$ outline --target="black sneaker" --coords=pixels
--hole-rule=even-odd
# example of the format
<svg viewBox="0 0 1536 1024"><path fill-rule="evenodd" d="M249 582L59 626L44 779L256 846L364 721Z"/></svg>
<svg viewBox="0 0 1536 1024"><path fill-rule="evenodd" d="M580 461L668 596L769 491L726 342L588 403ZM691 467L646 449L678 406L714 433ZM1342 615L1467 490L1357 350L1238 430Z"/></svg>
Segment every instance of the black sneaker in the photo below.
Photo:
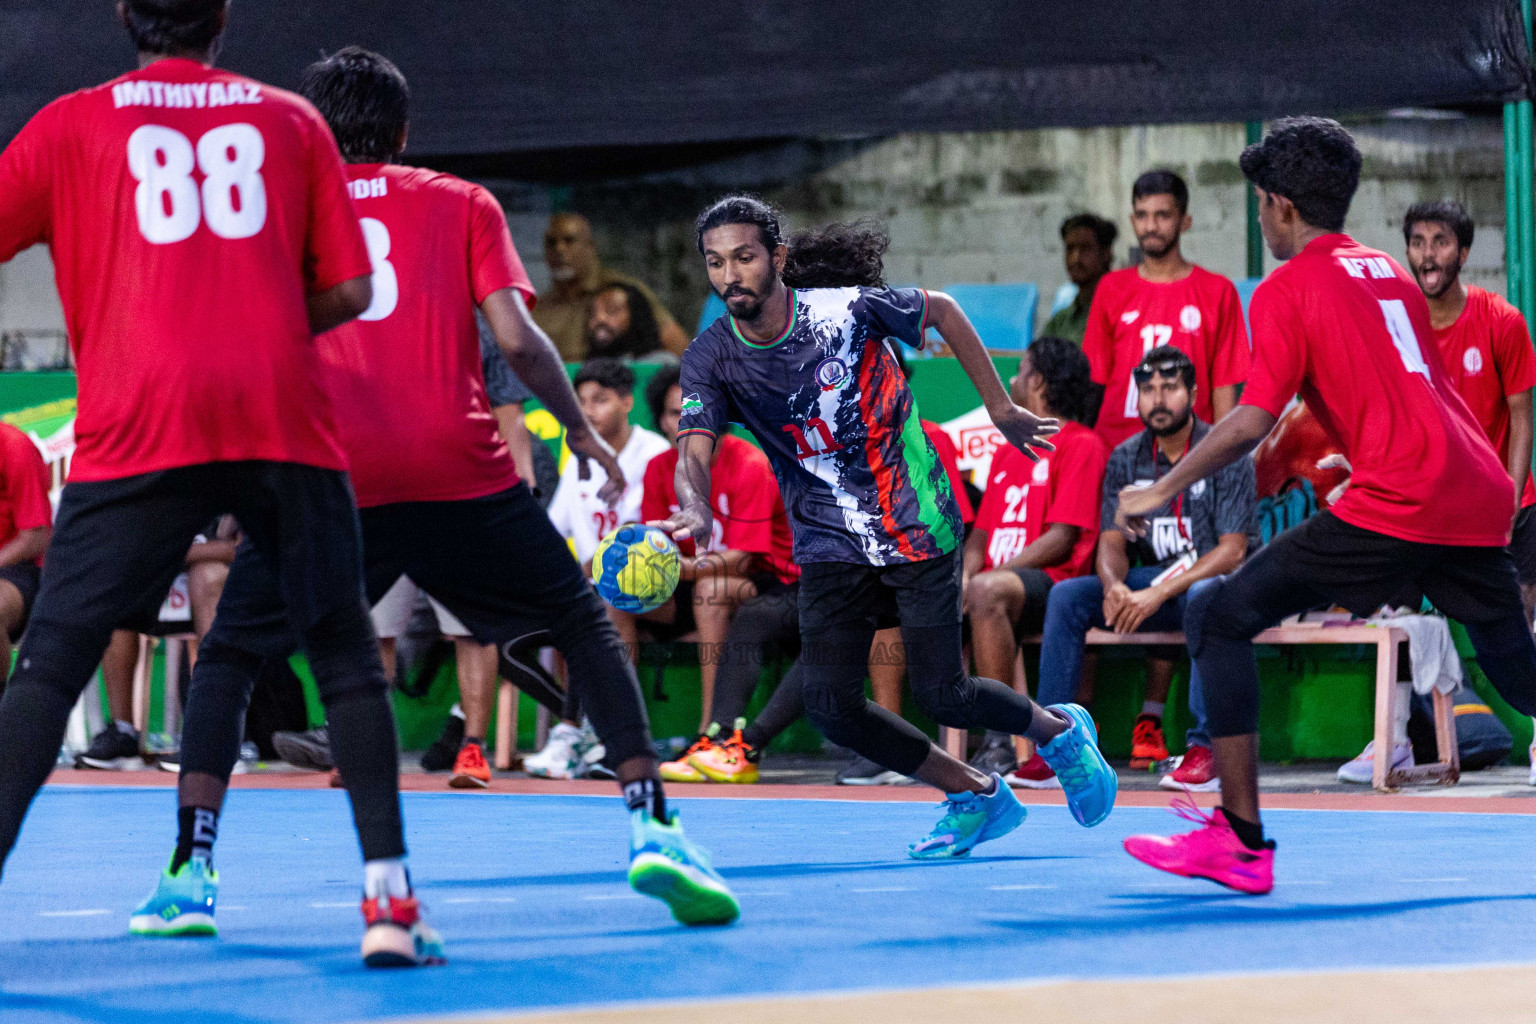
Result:
<svg viewBox="0 0 1536 1024"><path fill-rule="evenodd" d="M1018 769L1018 761L1011 738L1004 737L994 738L988 737L969 762L970 766L987 775L994 774L1006 776Z"/></svg>
<svg viewBox="0 0 1536 1024"><path fill-rule="evenodd" d="M453 767L465 735L465 720L450 713L439 736L429 748L422 753L420 760L422 771L431 772L447 771Z"/></svg>
<svg viewBox="0 0 1536 1024"><path fill-rule="evenodd" d="M860 756L853 763L838 774L836 781L839 785L873 786L878 785L896 785L907 781L907 777L890 769L885 768L866 758Z"/></svg>
<svg viewBox="0 0 1536 1024"><path fill-rule="evenodd" d="M279 757L292 766L310 771L328 771L334 766L330 751L327 731L324 727L301 732L277 731L272 734L272 745Z"/></svg>
<svg viewBox="0 0 1536 1024"><path fill-rule="evenodd" d="M116 771L135 770L144 767L139 748L139 739L135 731L122 729L115 721L110 723L94 738L87 751L77 756L76 761L77 767Z"/></svg>

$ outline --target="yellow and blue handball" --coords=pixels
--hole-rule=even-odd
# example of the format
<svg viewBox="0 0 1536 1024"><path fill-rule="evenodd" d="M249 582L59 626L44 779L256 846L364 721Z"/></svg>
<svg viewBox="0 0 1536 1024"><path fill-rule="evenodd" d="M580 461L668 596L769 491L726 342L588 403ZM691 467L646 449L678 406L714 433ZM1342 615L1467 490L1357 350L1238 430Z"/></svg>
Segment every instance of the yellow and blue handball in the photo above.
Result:
<svg viewBox="0 0 1536 1024"><path fill-rule="evenodd" d="M679 582L680 558L677 546L663 531L655 527L633 523L621 526L600 541L593 558L593 581L599 595L617 610L633 614L642 614L665 604L672 596Z"/></svg>

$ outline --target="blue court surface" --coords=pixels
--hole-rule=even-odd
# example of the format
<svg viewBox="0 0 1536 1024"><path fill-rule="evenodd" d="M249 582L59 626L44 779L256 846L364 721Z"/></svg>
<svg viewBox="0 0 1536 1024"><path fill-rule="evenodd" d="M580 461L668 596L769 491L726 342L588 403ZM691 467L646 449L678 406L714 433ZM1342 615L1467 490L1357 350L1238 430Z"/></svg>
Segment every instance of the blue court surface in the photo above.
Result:
<svg viewBox="0 0 1536 1024"><path fill-rule="evenodd" d="M903 850L937 818L933 805L918 803L716 799L676 800L691 834L708 846L741 899L744 917L730 928L689 931L673 925L664 908L624 886L627 823L618 798L407 793L404 797L417 890L449 948L446 968L370 973L360 965L359 860L344 794L318 790L234 790L223 821L217 860L223 876L219 940L129 939L127 914L150 887L171 848L175 823L170 789L54 787L40 794L0 887L7 927L0 945L0 1018L9 1024L73 1021L343 1022L783 994L987 985L1037 979L1101 979L1529 961L1536 946L1536 815L1273 810L1267 824L1280 843L1277 891L1260 899L1158 874L1126 857L1119 840L1136 831L1173 832L1185 824L1161 809L1123 807L1094 831L1076 827L1062 806L1033 807L1023 828L965 861L911 863Z"/></svg>

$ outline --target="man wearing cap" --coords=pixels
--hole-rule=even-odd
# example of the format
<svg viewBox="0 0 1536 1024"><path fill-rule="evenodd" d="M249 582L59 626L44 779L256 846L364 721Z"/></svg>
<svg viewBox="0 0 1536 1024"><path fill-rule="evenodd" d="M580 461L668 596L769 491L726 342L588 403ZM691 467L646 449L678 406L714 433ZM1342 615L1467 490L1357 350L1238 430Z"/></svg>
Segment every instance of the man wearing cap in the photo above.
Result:
<svg viewBox="0 0 1536 1024"><path fill-rule="evenodd" d="M1038 699L1045 704L1073 700L1078 691L1086 632L1091 628L1110 629L1118 633L1180 631L1186 603L1202 583L1235 570L1246 555L1255 520L1257 502L1253 462L1249 456L1192 485L1149 516L1147 535L1132 541L1113 526L1120 488L1151 485L1168 472L1211 427L1194 416L1195 368L1188 355L1170 345L1153 349L1132 372L1138 391L1138 412L1145 429L1117 446L1110 455L1105 474L1101 528L1096 554L1096 574L1060 581L1049 596L1043 634ZM1189 706L1193 720L1182 764L1163 782L1168 788L1215 788L1198 679L1191 679ZM1041 789L1053 782L1032 761L1016 772L1021 784ZM1146 695L1159 717L1167 691Z"/></svg>

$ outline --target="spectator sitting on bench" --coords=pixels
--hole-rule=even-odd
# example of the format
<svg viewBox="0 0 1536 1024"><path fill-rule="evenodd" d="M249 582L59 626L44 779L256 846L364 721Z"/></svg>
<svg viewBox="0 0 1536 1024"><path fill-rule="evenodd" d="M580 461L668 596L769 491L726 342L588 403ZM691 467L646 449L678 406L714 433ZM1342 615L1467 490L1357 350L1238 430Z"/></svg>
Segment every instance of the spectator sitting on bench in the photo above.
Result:
<svg viewBox="0 0 1536 1024"><path fill-rule="evenodd" d="M1038 699L1043 706L1071 701L1077 695L1086 634L1090 628L1108 628L1120 633L1181 630L1184 607L1200 583L1234 571L1246 555L1257 508L1254 468L1250 456L1195 484L1149 516L1150 527L1145 537L1131 542L1113 526L1120 490L1132 484L1150 486L1171 468L1211 428L1193 415L1195 369L1188 356L1169 345L1150 350L1133 374L1138 391L1138 413L1146 429L1117 446L1109 457L1104 482L1101 529L1097 547L1097 574L1060 581L1050 591L1043 632ZM1164 783L1198 789L1215 786L1198 678L1192 676L1189 701L1193 722L1183 763ZM1020 785L1043 789L1058 783L1038 755L1014 774ZM1155 699L1150 692L1139 727L1166 697L1166 689Z"/></svg>
<svg viewBox="0 0 1536 1024"><path fill-rule="evenodd" d="M1046 337L1037 340L1024 354L1009 387L1013 400L1034 414L1062 420L1061 430L1053 439L1057 449L1033 461L1016 448L1002 445L995 454L975 527L965 543L963 605L969 624L976 675L1023 684L1013 673L1021 636L1040 633L1048 597L1055 583L1091 572L1100 523L1102 487L1108 452L1099 436L1085 424L1094 392L1087 356L1070 340ZM1013 737L991 732L970 764L980 771L1007 776L1018 767Z"/></svg>

